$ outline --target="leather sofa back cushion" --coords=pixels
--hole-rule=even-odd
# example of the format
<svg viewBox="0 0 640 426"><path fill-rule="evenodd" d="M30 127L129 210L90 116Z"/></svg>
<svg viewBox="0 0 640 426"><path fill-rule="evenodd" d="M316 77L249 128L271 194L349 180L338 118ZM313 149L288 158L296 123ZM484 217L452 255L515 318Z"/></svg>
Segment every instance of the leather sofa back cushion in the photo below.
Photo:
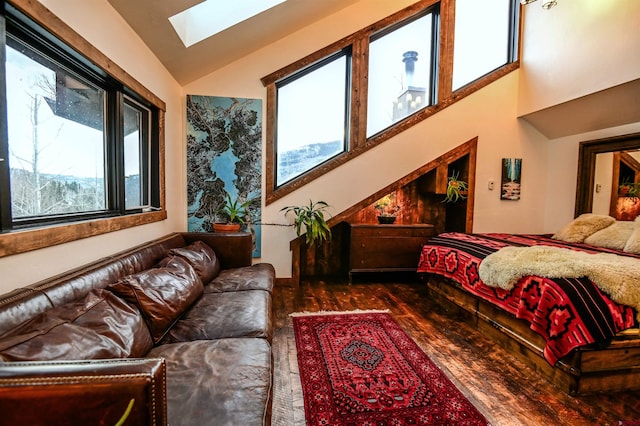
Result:
<svg viewBox="0 0 640 426"><path fill-rule="evenodd" d="M192 266L199 276L204 284L208 283L212 280L217 277L220 272L221 266L213 249L205 243L201 241L197 241L185 247L171 249L168 254L169 256L173 255L183 258Z"/></svg>
<svg viewBox="0 0 640 426"><path fill-rule="evenodd" d="M138 306L151 332L154 343L159 342L168 330L180 317L200 296L203 292L203 285L201 280L190 264L180 257L173 256L162 261L158 267L125 277L116 283L110 285L106 288L129 302Z"/></svg>
<svg viewBox="0 0 640 426"><path fill-rule="evenodd" d="M7 361L36 361L143 357L152 348L153 343L148 329L136 307L130 305L110 292L103 290L94 290L79 301L70 303L61 307L56 307L36 316L31 320L0 336L0 359Z"/></svg>

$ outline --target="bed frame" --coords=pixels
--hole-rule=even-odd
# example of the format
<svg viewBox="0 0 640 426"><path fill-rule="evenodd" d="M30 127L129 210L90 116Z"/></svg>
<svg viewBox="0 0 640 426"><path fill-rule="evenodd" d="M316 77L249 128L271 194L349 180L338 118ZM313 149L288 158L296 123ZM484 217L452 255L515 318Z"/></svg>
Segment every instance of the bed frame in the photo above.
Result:
<svg viewBox="0 0 640 426"><path fill-rule="evenodd" d="M568 394L573 396L601 392L640 390L640 329L627 330L620 333L609 343L595 347L578 348L557 362L555 367L550 365L543 356L544 339L530 329L527 321L519 319L476 296L465 291L461 285L450 279L434 274L424 274L430 296L436 301L446 307L465 310L469 315L464 315L470 324L497 342L511 354Z"/></svg>

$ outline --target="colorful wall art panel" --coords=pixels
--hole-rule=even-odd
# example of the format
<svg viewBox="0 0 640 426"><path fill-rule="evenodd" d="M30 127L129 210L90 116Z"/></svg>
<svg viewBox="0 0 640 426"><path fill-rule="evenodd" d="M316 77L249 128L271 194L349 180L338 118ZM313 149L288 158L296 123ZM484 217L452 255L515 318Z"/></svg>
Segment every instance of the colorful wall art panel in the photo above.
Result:
<svg viewBox="0 0 640 426"><path fill-rule="evenodd" d="M501 194L501 199L506 200L519 200L521 196L521 179L522 159L518 158L502 158L502 165Z"/></svg>
<svg viewBox="0 0 640 426"><path fill-rule="evenodd" d="M260 257L261 237L261 206L262 100L250 99L187 95L187 168L188 228L189 232L211 232L213 223L229 220L224 210L225 203L230 199L237 207L241 206L245 207L246 215L242 215L243 229L253 234L254 248L253 257Z"/></svg>

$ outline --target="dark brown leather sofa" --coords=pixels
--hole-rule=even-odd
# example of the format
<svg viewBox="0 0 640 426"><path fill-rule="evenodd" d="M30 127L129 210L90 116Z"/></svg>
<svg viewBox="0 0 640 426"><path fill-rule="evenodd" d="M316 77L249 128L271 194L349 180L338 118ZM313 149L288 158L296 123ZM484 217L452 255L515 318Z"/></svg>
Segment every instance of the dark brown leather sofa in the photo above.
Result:
<svg viewBox="0 0 640 426"><path fill-rule="evenodd" d="M69 272L0 296L0 423L37 425L68 424L114 425L120 420L132 425L161 424L182 425L269 425L271 416L273 366L271 346L272 332L272 293L275 277L274 267L265 263L251 264L252 237L245 233L228 234L176 233L103 259Z"/></svg>

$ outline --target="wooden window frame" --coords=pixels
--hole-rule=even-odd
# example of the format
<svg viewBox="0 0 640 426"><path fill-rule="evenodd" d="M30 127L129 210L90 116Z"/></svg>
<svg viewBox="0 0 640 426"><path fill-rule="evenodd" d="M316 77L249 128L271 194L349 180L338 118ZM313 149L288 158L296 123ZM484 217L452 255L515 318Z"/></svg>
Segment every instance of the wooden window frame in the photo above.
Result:
<svg viewBox="0 0 640 426"><path fill-rule="evenodd" d="M516 52L510 49L512 61L492 72L454 91L452 89L453 61L453 48L455 28L455 0L421 0L406 8L321 49L260 79L267 91L266 136L266 174L265 205L268 205L367 151L506 75L519 68L519 47ZM352 76L349 139L350 143L347 151L300 176L276 188L275 182L276 96L276 82L310 66L328 56L350 46L352 50ZM433 75L437 82L435 102L367 139L366 134L367 106L367 86L369 38L377 32L411 18L438 4L440 16L437 59L438 67ZM516 18L512 24L521 28L522 13L514 13ZM519 31L514 30L512 43L515 47L519 42ZM521 8L519 1L512 0L513 7Z"/></svg>
<svg viewBox="0 0 640 426"><path fill-rule="evenodd" d="M26 252L137 226L165 220L168 216L165 207L165 153L165 123L166 103L160 99L111 60L40 3L29 0L10 0L9 3L50 33L71 47L106 73L157 109L158 128L153 130L153 136L158 142L158 152L151 153L158 168L158 175L150 177L159 181L154 183L158 188L158 199L153 204L160 207L156 210L113 217L93 219L77 222L11 231L0 234L0 257ZM6 114L6 105L1 105L0 113ZM2 18L2 37L4 37L6 29ZM0 130L6 133L6 128Z"/></svg>
<svg viewBox="0 0 640 426"><path fill-rule="evenodd" d="M345 79L345 90L344 94L345 110L347 117L343 116L344 122L348 120L349 113L348 108L351 103L350 93L348 93L352 59L351 49L347 48L332 53L326 57L306 68L295 73L294 74L276 82L276 92L281 88L291 83L294 83L300 79L340 59L344 59L346 68ZM278 188L286 186L291 182L296 180L316 168L320 168L324 163L329 162L349 151L350 139L348 129L345 122L345 128L342 140L342 150L331 157L305 171L300 175L291 178L279 185L278 186L277 156L278 158L276 146L273 150L274 156L273 167L274 173L273 177L274 187ZM274 137L274 144L277 144Z"/></svg>

